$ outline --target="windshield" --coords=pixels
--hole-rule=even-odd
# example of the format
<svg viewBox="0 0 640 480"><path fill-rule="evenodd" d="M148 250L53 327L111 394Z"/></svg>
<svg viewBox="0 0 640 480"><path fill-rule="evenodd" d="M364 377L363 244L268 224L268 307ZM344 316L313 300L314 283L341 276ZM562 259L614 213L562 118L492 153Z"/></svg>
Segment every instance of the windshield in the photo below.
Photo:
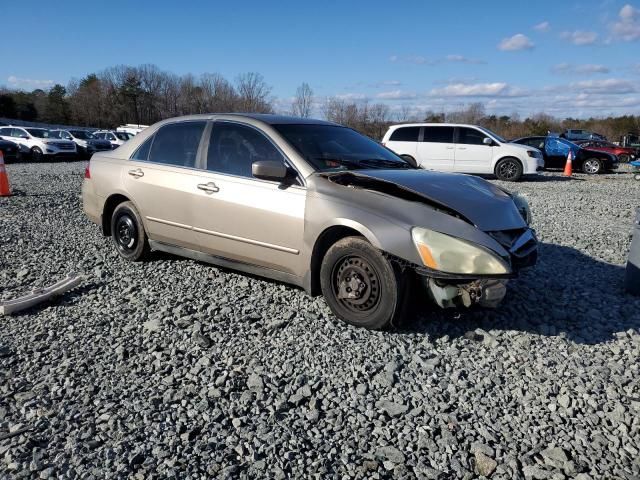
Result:
<svg viewBox="0 0 640 480"><path fill-rule="evenodd" d="M297 124L282 124L273 126L317 171L349 170L379 168L412 168L409 164L392 152L371 139L345 127L329 125Z"/></svg>
<svg viewBox="0 0 640 480"><path fill-rule="evenodd" d="M479 129L493 137L497 140L502 143L508 143L504 138L492 131L486 128L482 127L478 127Z"/></svg>
<svg viewBox="0 0 640 480"><path fill-rule="evenodd" d="M81 130L71 130L68 132L70 132L72 136L78 139L85 139L83 140L91 139L95 139L95 137L89 132Z"/></svg>
<svg viewBox="0 0 640 480"><path fill-rule="evenodd" d="M115 132L115 135L121 140L126 141L130 139L131 138L128 133L124 132Z"/></svg>
<svg viewBox="0 0 640 480"><path fill-rule="evenodd" d="M28 128L26 129L28 133L35 137L42 138L49 138L49 131L44 129L32 128Z"/></svg>

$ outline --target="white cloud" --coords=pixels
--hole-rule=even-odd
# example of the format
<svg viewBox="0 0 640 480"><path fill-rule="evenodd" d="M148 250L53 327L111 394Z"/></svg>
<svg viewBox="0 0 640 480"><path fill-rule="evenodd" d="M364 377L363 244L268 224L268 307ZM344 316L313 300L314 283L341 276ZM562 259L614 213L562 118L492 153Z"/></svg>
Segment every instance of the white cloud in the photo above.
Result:
<svg viewBox="0 0 640 480"><path fill-rule="evenodd" d="M484 64L487 62L483 60L466 57L462 55L447 55L444 59L444 61L454 63L477 64Z"/></svg>
<svg viewBox="0 0 640 480"><path fill-rule="evenodd" d="M634 41L640 39L640 11L629 4L625 4L621 9L619 13L619 20L612 25L611 29L614 36L624 41Z"/></svg>
<svg viewBox="0 0 640 480"><path fill-rule="evenodd" d="M528 50L533 49L535 45L533 43L529 38L522 34L519 33L512 36L503 39L498 46L498 49L504 51L515 51Z"/></svg>
<svg viewBox="0 0 640 480"><path fill-rule="evenodd" d="M473 84L465 83L459 83L451 84L441 88L432 89L428 95L435 96L464 97L510 97L521 96L526 93L521 89L513 87L504 82L495 82L491 83L477 83Z"/></svg>
<svg viewBox="0 0 640 480"><path fill-rule="evenodd" d="M600 73L605 74L610 73L610 69L604 65L596 64L584 64L576 65L568 63L562 63L560 64L554 65L551 69L552 72L558 74L579 75L587 75L591 74Z"/></svg>
<svg viewBox="0 0 640 480"><path fill-rule="evenodd" d="M47 88L53 86L54 81L50 80L33 79L27 78L23 78L17 77L12 75L7 78L8 85L14 88Z"/></svg>
<svg viewBox="0 0 640 480"><path fill-rule="evenodd" d="M548 21L544 21L542 22L537 24L533 26L533 29L540 32L546 32L550 30L550 24Z"/></svg>
<svg viewBox="0 0 640 480"><path fill-rule="evenodd" d="M593 93L603 95L619 95L639 92L635 82L623 79L612 79L596 80L589 80L571 83L568 87L581 93Z"/></svg>
<svg viewBox="0 0 640 480"><path fill-rule="evenodd" d="M339 94L335 95L335 98L337 98L341 100L350 101L363 101L368 99L367 95L362 93L346 93L344 94Z"/></svg>
<svg viewBox="0 0 640 480"><path fill-rule="evenodd" d="M572 32L566 31L561 33L561 38L565 39L578 46L591 45L595 43L599 35L596 32L588 31L577 30Z"/></svg>
<svg viewBox="0 0 640 480"><path fill-rule="evenodd" d="M378 93L375 98L383 100L404 100L413 99L417 98L417 94L414 92L410 92L398 89L398 90L387 91Z"/></svg>

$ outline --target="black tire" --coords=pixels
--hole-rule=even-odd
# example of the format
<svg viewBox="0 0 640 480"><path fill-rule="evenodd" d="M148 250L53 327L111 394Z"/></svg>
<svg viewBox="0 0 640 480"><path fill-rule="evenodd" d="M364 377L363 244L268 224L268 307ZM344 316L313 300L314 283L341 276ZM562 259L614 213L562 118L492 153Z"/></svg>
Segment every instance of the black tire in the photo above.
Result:
<svg viewBox="0 0 640 480"><path fill-rule="evenodd" d="M401 155L400 157L412 166L416 168L418 167L418 164L414 157L413 157L409 155Z"/></svg>
<svg viewBox="0 0 640 480"><path fill-rule="evenodd" d="M627 154L622 154L618 156L618 158L619 162L624 163L629 163L630 161L630 156Z"/></svg>
<svg viewBox="0 0 640 480"><path fill-rule="evenodd" d="M403 273L362 237L347 237L340 240L330 247L323 259L320 272L320 283L325 300L335 315L342 320L353 325L370 329L382 329L392 324L397 325L405 309L408 289L407 275ZM346 295L353 295L353 298L345 298Z"/></svg>
<svg viewBox="0 0 640 480"><path fill-rule="evenodd" d="M111 236L114 244L119 255L129 261L139 261L144 259L149 256L150 249L147 236L140 216L132 202L127 201L118 205L115 209L111 218Z"/></svg>
<svg viewBox="0 0 640 480"><path fill-rule="evenodd" d="M44 160L44 155L42 151L39 147L32 147L30 153L32 161L37 162Z"/></svg>
<svg viewBox="0 0 640 480"><path fill-rule="evenodd" d="M523 167L521 163L518 159L512 157L508 157L500 160L496 165L494 173L499 180L514 182L518 181L521 179L523 172Z"/></svg>
<svg viewBox="0 0 640 480"><path fill-rule="evenodd" d="M582 164L582 171L587 174L593 175L601 173L603 170L603 164L601 160L597 158L587 158Z"/></svg>

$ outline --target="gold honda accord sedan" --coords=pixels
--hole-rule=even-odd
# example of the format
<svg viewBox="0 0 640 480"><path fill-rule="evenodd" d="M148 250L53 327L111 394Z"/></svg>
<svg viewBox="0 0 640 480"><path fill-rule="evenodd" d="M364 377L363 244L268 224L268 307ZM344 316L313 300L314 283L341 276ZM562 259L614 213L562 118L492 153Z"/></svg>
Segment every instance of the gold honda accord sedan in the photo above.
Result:
<svg viewBox="0 0 640 480"><path fill-rule="evenodd" d="M350 129L331 122L264 114L206 114L167 119L145 129L118 149L94 154L86 170L83 191L84 212L112 239L119 254L129 261L143 260L154 249L297 285L313 295L321 293L336 316L355 325L378 330L398 321L415 295L426 295L440 307L497 306L504 297L508 280L536 262L538 245L534 231L529 227L530 211L525 200L475 176L424 171L374 141Z"/></svg>

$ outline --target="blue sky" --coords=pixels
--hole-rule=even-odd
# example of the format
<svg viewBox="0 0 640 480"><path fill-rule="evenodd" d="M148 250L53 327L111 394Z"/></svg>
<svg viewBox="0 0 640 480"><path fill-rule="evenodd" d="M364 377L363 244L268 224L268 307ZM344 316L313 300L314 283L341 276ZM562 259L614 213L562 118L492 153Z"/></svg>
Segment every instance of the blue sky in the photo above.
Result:
<svg viewBox="0 0 640 480"><path fill-rule="evenodd" d="M150 63L177 74L217 72L232 80L241 72L259 71L272 88L278 110L286 110L298 84L306 81L313 88L318 108L327 96L388 104L393 111L405 106L416 112L453 110L480 100L489 113L539 113L578 117L640 112L640 2L606 0L586 1L495 1L491 2L365 1L201 1L131 1L85 2L3 2L1 16L14 22L3 21L0 49L0 85L29 90L67 81L118 64L136 65Z"/></svg>

